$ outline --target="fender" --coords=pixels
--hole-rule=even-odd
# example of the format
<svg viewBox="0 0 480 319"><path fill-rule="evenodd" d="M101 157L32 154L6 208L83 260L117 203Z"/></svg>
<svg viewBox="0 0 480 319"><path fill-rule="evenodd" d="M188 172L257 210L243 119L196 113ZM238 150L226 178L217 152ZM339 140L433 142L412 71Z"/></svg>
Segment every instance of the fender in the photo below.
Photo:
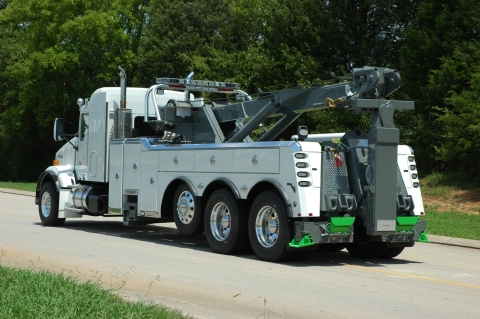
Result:
<svg viewBox="0 0 480 319"><path fill-rule="evenodd" d="M53 181L58 193L62 189L68 188L68 186L76 184L76 181L73 167L70 165L62 165L60 166L51 166L46 169L39 177L37 181L35 200L35 204L38 205L39 203L39 197L41 188L45 181L45 179L50 179Z"/></svg>
<svg viewBox="0 0 480 319"><path fill-rule="evenodd" d="M182 176L180 177L179 177L172 182L174 182L178 180L180 180L184 182L189 187L192 194L196 197L198 196L195 186L193 184L187 177Z"/></svg>
<svg viewBox="0 0 480 319"><path fill-rule="evenodd" d="M232 183L229 179L222 177L212 180L210 184L218 181L226 184L227 185L228 185L236 199L241 199L240 193L236 187L233 182Z"/></svg>
<svg viewBox="0 0 480 319"><path fill-rule="evenodd" d="M273 179L267 178L268 179L263 179L258 182L257 184L264 182L266 182L272 184L278 191L281 196L281 197L284 202L285 206L287 210L287 216L291 217L293 216L293 212L291 204L288 195L283 188L279 182ZM250 188L253 189L253 188L254 187Z"/></svg>

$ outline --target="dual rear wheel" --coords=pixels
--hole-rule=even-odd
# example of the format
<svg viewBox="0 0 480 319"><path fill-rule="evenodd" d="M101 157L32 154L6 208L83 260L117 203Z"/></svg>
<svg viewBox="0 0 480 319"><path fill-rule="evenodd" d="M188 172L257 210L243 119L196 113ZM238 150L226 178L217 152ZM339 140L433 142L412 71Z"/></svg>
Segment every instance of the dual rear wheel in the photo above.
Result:
<svg viewBox="0 0 480 319"><path fill-rule="evenodd" d="M274 193L269 191L261 194L254 200L247 218L246 209L243 201L235 199L231 193L224 189L217 189L210 197L206 206L204 221L206 237L209 244L213 251L223 254L232 254L240 252L246 248L249 242L252 249L259 259L267 261L283 261L293 254L286 250L290 233L287 223L287 215L283 201Z"/></svg>
<svg viewBox="0 0 480 319"><path fill-rule="evenodd" d="M278 262L287 260L298 255L307 255L311 252L296 252L287 250L288 241L293 237L292 224L288 219L284 202L277 194L271 191L262 192L252 203L248 216L244 201L236 199L228 189L218 189L211 194L206 205L202 223L200 223L200 205L188 190L185 184L186 189L179 189L176 193L177 205L175 219L181 233L186 234L197 234L204 229L208 244L214 252L222 254L234 254L243 251L249 244L259 259L271 262ZM386 258L393 258L397 256L403 251L403 247L397 248L387 248L386 243L373 241L369 238L362 238L362 225L358 222L355 229L355 242L350 244L332 244L320 246L321 251L338 251L346 247L348 251L352 256L365 259Z"/></svg>

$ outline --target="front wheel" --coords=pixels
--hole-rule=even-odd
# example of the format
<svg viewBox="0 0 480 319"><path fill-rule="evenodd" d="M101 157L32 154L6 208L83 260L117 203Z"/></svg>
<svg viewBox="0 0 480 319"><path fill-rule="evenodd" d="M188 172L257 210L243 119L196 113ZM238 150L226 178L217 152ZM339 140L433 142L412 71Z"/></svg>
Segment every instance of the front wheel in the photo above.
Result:
<svg viewBox="0 0 480 319"><path fill-rule="evenodd" d="M57 192L53 183L47 180L42 186L40 193L39 214L41 221L44 226L61 226L65 223L65 218L59 218L58 215L59 197Z"/></svg>
<svg viewBox="0 0 480 319"><path fill-rule="evenodd" d="M252 248L259 259L266 261L273 262L283 261L292 257L293 252L287 250L288 241L292 235L288 226L288 220L284 203L275 193L268 191L262 193L256 198L251 207L248 224L248 232L250 241Z"/></svg>
<svg viewBox="0 0 480 319"><path fill-rule="evenodd" d="M207 203L205 213L205 223L204 225L207 241L214 252L224 254L232 254L237 253L244 249L248 243L246 224L247 218L243 203L239 200L235 199L230 192L224 189L217 189L210 197Z"/></svg>

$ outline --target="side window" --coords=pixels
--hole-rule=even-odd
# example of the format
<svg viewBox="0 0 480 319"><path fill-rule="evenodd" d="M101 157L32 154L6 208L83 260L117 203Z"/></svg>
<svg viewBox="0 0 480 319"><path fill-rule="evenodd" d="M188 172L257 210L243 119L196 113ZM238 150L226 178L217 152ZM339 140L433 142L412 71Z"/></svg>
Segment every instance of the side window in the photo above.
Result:
<svg viewBox="0 0 480 319"><path fill-rule="evenodd" d="M88 113L83 113L81 117L80 136L80 140L83 141L86 135L87 136L88 134L89 123L88 125L89 114Z"/></svg>

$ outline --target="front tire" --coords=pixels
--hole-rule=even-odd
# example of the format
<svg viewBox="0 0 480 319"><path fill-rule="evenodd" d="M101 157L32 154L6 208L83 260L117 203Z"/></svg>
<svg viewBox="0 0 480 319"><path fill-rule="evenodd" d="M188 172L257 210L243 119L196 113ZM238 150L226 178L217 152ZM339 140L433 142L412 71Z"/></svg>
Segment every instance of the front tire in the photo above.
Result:
<svg viewBox="0 0 480 319"><path fill-rule="evenodd" d="M204 221L205 232L207 241L214 252L222 254L233 254L242 251L248 243L247 230L247 220L246 213L243 202L234 198L230 192L224 189L217 189L210 197L206 206Z"/></svg>
<svg viewBox="0 0 480 319"><path fill-rule="evenodd" d="M293 252L287 250L288 241L291 237L291 233L289 228L287 215L284 203L277 195L270 191L260 193L253 203L250 212L248 226L248 232L251 245L253 250L260 260L272 262L277 262L287 260L293 256Z"/></svg>
<svg viewBox="0 0 480 319"><path fill-rule="evenodd" d="M44 226L61 226L65 223L65 218L59 218L58 216L59 196L53 183L47 180L42 186L40 193L40 201L38 206L40 219Z"/></svg>
<svg viewBox="0 0 480 319"><path fill-rule="evenodd" d="M181 184L176 190L174 197L174 202L173 213L174 221L179 232L186 236L202 234L204 230L202 221L200 200L193 195L189 187L185 184Z"/></svg>

